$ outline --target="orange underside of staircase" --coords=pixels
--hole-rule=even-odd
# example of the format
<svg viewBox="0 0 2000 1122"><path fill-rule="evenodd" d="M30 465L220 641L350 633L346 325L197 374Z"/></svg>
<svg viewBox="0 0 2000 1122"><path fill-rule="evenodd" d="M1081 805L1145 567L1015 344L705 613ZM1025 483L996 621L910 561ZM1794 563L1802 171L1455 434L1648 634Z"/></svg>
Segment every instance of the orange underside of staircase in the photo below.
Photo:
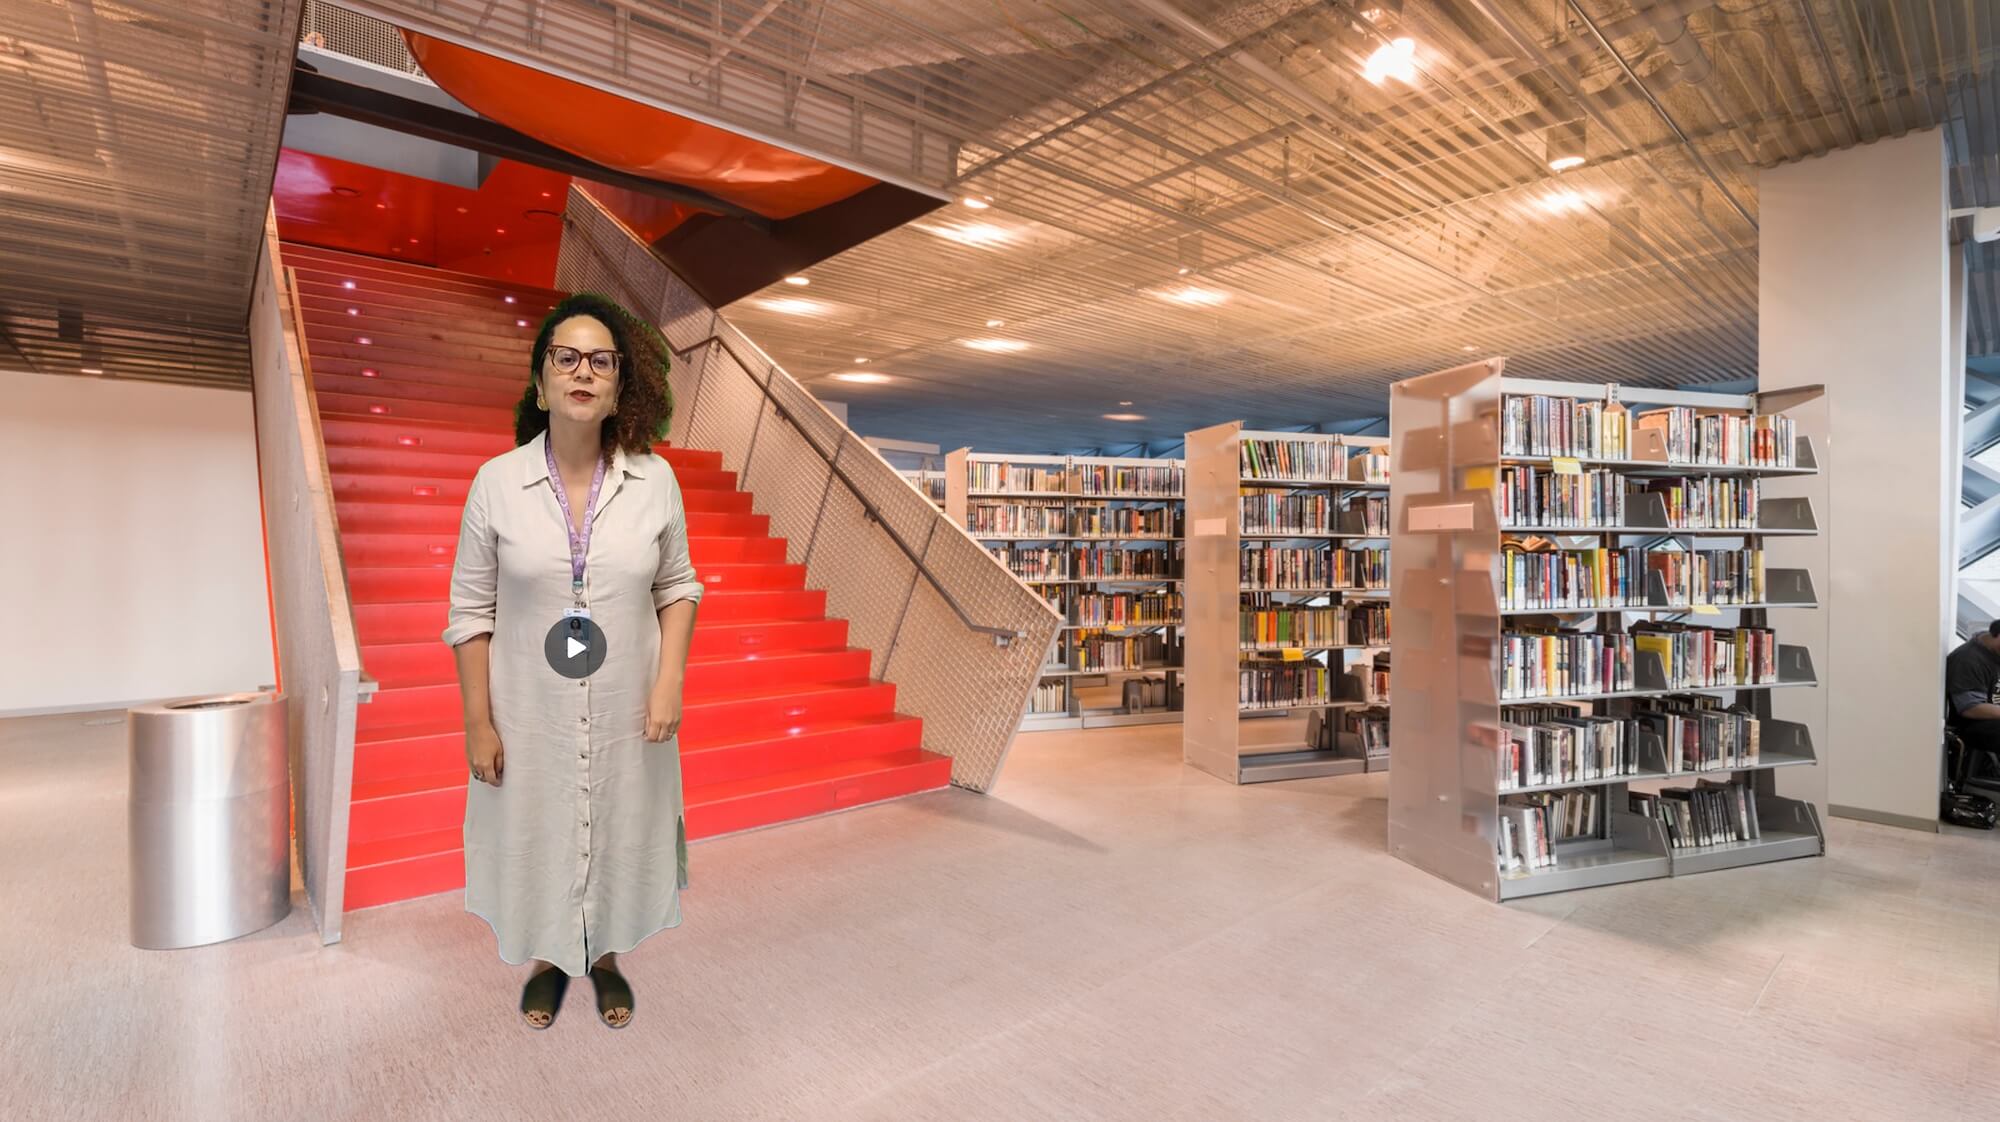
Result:
<svg viewBox="0 0 2000 1122"><path fill-rule="evenodd" d="M287 245L285 263L294 268L364 670L380 683L373 700L358 707L345 907L354 909L463 888L462 826L468 777L453 652L440 640L463 502L478 466L512 447L512 407L524 387L533 333L560 293L300 245ZM716 452L659 446L683 487L692 560L705 586L687 670L680 736L689 836L699 838L779 823L944 786L951 761L921 749L921 721L895 711L895 686L869 678L871 653L848 645L847 621L826 618L824 592L806 589L804 567L786 563L786 549Z"/></svg>

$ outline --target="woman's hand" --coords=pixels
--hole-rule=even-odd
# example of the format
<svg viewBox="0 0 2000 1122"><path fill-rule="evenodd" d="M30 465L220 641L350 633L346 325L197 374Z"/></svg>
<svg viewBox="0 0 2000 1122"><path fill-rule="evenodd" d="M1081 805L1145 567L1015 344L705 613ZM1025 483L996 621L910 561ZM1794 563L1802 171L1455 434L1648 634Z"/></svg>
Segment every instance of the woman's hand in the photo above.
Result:
<svg viewBox="0 0 2000 1122"><path fill-rule="evenodd" d="M504 762L504 752L497 730L491 723L467 727L465 739L467 758L473 778L496 787L500 786Z"/></svg>
<svg viewBox="0 0 2000 1122"><path fill-rule="evenodd" d="M663 742L675 736L682 714L682 683L679 677L663 679L655 684L648 697L646 725L644 737L647 742Z"/></svg>

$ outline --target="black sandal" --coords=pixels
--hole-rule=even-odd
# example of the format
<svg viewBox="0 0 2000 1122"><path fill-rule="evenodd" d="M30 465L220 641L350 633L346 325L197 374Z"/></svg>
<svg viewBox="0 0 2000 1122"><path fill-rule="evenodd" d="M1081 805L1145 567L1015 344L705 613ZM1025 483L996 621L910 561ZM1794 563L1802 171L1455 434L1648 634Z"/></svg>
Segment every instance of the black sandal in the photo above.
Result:
<svg viewBox="0 0 2000 1122"><path fill-rule="evenodd" d="M634 1010L634 994L629 984L615 968L593 966L589 971L596 993L596 1001L600 1020L608 1027L617 1029L629 1026ZM625 1021L614 1024L609 1017L610 1010L621 1007L627 1011Z"/></svg>
<svg viewBox="0 0 2000 1122"><path fill-rule="evenodd" d="M569 982L569 976L559 968L551 967L534 974L524 985L521 1002L521 1011L527 1024L537 1030L545 1030L552 1025L559 1010ZM536 1024L529 1016L534 1013L545 1013L549 1019L546 1023Z"/></svg>

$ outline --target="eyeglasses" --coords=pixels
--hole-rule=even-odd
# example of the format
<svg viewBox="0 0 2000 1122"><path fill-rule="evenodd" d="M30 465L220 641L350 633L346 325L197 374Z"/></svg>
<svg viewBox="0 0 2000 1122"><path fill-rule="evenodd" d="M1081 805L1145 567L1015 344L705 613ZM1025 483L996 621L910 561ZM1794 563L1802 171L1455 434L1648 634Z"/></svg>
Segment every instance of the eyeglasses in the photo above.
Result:
<svg viewBox="0 0 2000 1122"><path fill-rule="evenodd" d="M555 345L547 349L547 358L557 371L567 374L575 371L581 362L587 359L592 373L600 377L611 377L618 373L622 357L619 351L612 349L585 352L569 346Z"/></svg>

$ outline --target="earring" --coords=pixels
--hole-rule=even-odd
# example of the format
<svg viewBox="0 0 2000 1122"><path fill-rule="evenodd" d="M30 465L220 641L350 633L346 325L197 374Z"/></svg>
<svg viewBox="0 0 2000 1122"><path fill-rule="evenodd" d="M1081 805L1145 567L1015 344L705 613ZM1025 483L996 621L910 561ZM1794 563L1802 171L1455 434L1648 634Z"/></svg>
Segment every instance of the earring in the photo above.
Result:
<svg viewBox="0 0 2000 1122"><path fill-rule="evenodd" d="M536 400L537 408L542 411L546 412L548 408L545 398L538 387L536 395Z"/></svg>

